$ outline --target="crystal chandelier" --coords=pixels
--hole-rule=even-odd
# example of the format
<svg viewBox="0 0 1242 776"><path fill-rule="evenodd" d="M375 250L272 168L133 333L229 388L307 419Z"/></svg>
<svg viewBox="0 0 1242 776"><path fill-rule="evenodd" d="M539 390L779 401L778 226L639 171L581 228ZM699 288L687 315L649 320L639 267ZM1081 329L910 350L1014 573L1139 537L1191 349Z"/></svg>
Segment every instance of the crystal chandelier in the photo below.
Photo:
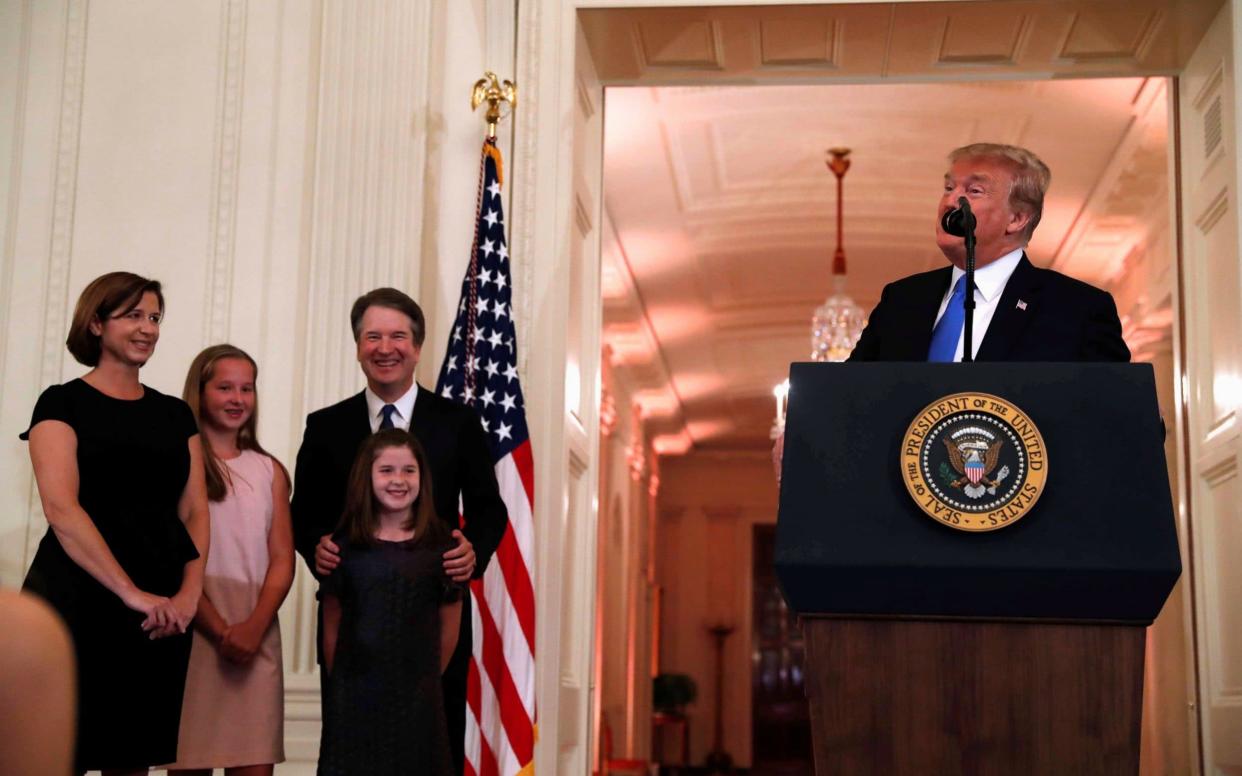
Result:
<svg viewBox="0 0 1242 776"><path fill-rule="evenodd" d="M865 312L846 293L846 262L843 244L843 179L850 166L848 157L850 150L846 148L833 148L828 151L827 167L837 179L837 243L832 266L832 292L828 299L814 311L811 332L812 345L811 360L818 362L839 362L848 359L866 324ZM774 439L784 432L786 410L790 387L787 379L774 387L773 392L776 403L776 414L770 436Z"/></svg>
<svg viewBox="0 0 1242 776"><path fill-rule="evenodd" d="M811 360L818 362L840 362L848 358L859 338L866 323L865 312L846 294L846 262L843 244L843 179L850 166L849 148L833 148L828 151L827 167L837 179L837 244L833 259L832 271L833 289L828 299L815 310L812 321L812 341Z"/></svg>

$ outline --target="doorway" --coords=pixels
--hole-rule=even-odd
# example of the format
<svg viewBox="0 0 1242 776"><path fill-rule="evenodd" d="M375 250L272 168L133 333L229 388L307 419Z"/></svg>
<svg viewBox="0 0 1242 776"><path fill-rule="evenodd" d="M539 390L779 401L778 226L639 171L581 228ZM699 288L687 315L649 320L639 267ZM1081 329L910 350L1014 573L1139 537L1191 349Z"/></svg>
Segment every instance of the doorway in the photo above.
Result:
<svg viewBox="0 0 1242 776"><path fill-rule="evenodd" d="M589 68L575 67L572 79L563 74L547 79L562 85L558 93L573 96L579 109L585 103L595 110L580 110L573 146L563 150L575 173L553 186L550 201L574 202L575 222L589 247L577 257L585 270L581 290L592 290L611 281L608 268L592 278L594 260L605 248L609 227L602 177L584 147L596 144L605 86L666 85L688 98L706 85L739 80L778 85L833 82L1010 80L1023 76L1157 76L1180 72L1218 6L1213 2L1174 11L1162 4L1096 4L1085 10L1066 3L1032 3L1014 20L1014 4L960 3L919 3L834 6L763 6L719 8L603 9L592 3L569 4L581 22L575 53L586 47ZM653 453L660 458L695 448L694 434L679 432L668 416L678 414L678 397L651 395L642 398L642 414L651 421L644 433ZM1174 311L1169 327L1177 326L1176 282L1162 297ZM1168 337L1166 360L1175 365L1179 359L1176 332ZM868 42L850 37L862 29L885 29ZM1152 320L1135 319L1141 338L1151 334ZM732 323L737 331L752 323L740 309ZM646 336L640 322L631 330L635 340ZM607 97L608 114L615 109L612 92ZM755 353L739 351L740 360ZM625 353L613 362L627 362Z"/></svg>
<svg viewBox="0 0 1242 776"><path fill-rule="evenodd" d="M788 609L774 571L775 526L764 525L754 527L752 549L753 608L752 707L752 775L757 776L809 776L814 773L811 740L811 730L805 680L805 646L797 616Z"/></svg>

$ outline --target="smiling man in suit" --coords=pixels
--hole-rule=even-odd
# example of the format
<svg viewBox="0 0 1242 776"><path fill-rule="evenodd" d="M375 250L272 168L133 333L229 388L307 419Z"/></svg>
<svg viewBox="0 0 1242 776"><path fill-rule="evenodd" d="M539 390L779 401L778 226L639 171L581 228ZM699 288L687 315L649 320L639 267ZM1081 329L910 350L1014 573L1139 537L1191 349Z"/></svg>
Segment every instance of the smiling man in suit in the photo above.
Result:
<svg viewBox="0 0 1242 776"><path fill-rule="evenodd" d="M500 495L484 431L475 412L424 389L413 380L425 334L424 313L409 296L393 288L379 288L360 297L354 304L349 318L357 347L357 358L366 379L366 388L358 394L309 415L297 458L291 511L296 548L318 579L331 573L339 562L339 548L329 539L340 523L349 475L359 446L371 434L382 428L404 428L413 433L426 451L430 467L436 514L448 524L458 545L444 555L444 569L458 583L481 576L507 525L507 510ZM471 619L468 607L463 613L457 648L442 676L450 742L459 774L463 763L467 671L471 648ZM459 503L465 522L464 533L458 529Z"/></svg>
<svg viewBox="0 0 1242 776"><path fill-rule="evenodd" d="M1034 267L1024 250L1041 218L1044 197L1051 178L1049 168L1032 152L1015 146L979 143L951 151L936 223L937 245L952 265L887 284L849 361L960 361L962 357L965 252L964 239L946 233L941 225L944 214L956 207L960 196L968 199L977 220L975 311L973 325L973 351L976 361L1129 361L1130 353L1121 336L1121 326L1111 294L1054 271Z"/></svg>

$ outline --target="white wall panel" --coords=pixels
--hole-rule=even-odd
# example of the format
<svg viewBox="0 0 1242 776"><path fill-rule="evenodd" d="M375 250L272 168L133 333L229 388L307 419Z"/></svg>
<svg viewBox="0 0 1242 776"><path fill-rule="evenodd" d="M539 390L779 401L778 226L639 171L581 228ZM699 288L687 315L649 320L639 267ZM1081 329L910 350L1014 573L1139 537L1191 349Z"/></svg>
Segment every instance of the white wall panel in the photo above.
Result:
<svg viewBox="0 0 1242 776"><path fill-rule="evenodd" d="M218 112L217 87L225 3L170 4L149 0L131 3L91 3L86 28L76 186L72 213L67 212L68 308L88 282L106 272L123 269L159 279L165 284L166 316L156 354L143 372L142 379L159 390L179 395L187 365L206 337L205 305L210 267L214 262L213 232L209 206L217 165L214 138ZM59 378L68 379L87 371L67 357ZM49 322L49 336L63 336L65 319Z"/></svg>
<svg viewBox="0 0 1242 776"><path fill-rule="evenodd" d="M44 527L24 445L16 441L42 388L86 371L65 354L63 342L73 303L86 282L103 272L123 267L164 280L169 310L158 351L142 379L160 390L178 394L189 362L202 346L227 339L249 351L260 362L261 434L266 447L292 466L306 412L346 396L362 386L348 327L348 308L356 294L378 285L396 285L417 296L425 265L423 225L429 219L467 225L459 239L468 243L474 198L446 194L430 216L424 213L429 138L438 112L430 102L435 78L437 98L461 105L483 59L444 66L436 57L478 46L480 8L504 11L501 3L307 0L195 0L191 2L6 2L0 9L0 152L7 163L0 181L0 316L0 355L5 367L0 396L0 584L19 585ZM290 763L281 772L299 773L317 752L318 712L312 586L302 572L282 612L287 672ZM482 121L467 110L456 113L455 138L476 121L466 178L473 181ZM454 304L450 301L425 300L433 311ZM498 21L512 35L512 19Z"/></svg>
<svg viewBox="0 0 1242 776"><path fill-rule="evenodd" d="M1238 388L1242 357L1242 295L1238 271L1239 180L1236 85L1236 47L1242 25L1237 3L1229 3L1220 11L1181 77L1182 242L1187 393L1189 514L1194 539L1191 570L1194 585L1203 769L1206 774L1237 773L1242 766L1242 688L1236 667L1242 660L1242 621L1237 617L1239 588L1235 559L1242 548L1236 471L1240 440L1237 412L1242 395Z"/></svg>

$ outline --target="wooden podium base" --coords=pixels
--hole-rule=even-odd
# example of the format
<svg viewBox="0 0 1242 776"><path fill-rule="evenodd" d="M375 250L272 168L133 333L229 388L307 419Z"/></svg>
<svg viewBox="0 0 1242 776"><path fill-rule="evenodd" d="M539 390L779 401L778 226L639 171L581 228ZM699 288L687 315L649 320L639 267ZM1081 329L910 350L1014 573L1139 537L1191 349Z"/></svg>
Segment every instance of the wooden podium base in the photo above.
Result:
<svg viewBox="0 0 1242 776"><path fill-rule="evenodd" d="M1138 774L1145 628L1131 625L1021 623L872 619L805 618L803 622L807 652L807 681L817 776L879 774L1044 776Z"/></svg>

